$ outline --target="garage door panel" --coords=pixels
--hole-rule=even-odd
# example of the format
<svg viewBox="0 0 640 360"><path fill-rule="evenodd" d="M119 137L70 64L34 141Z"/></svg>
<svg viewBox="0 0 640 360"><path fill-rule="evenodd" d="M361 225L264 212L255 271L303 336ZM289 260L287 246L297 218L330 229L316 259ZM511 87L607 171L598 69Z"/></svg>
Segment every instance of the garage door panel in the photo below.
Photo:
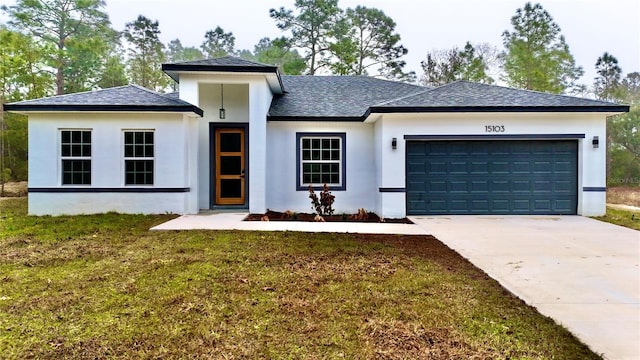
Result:
<svg viewBox="0 0 640 360"><path fill-rule="evenodd" d="M468 174L467 166L467 162L465 161L461 161L457 160L449 163L448 173L453 175L458 174L464 174L464 175Z"/></svg>
<svg viewBox="0 0 640 360"><path fill-rule="evenodd" d="M527 180L516 180L511 182L511 191L514 193L529 193L533 190L532 189L531 181Z"/></svg>
<svg viewBox="0 0 640 360"><path fill-rule="evenodd" d="M541 141L510 141L457 141L407 142L407 154L420 153L414 147L430 151L407 160L407 210L409 214L575 214L577 207L577 140ZM421 168L411 163L423 163L424 171L420 172Z"/></svg>

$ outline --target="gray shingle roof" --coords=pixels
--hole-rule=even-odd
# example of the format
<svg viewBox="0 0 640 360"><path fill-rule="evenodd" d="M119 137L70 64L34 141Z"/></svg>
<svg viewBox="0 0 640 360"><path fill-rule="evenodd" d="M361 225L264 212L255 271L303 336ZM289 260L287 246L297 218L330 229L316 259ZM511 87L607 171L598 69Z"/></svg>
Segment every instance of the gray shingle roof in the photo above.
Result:
<svg viewBox="0 0 640 360"><path fill-rule="evenodd" d="M62 95L13 103L4 105L6 110L21 111L147 111L170 112L193 112L202 116L202 110L192 104L169 95L163 95L137 85L128 85L117 87L86 92Z"/></svg>
<svg viewBox="0 0 640 360"><path fill-rule="evenodd" d="M372 106L371 112L385 112L408 111L412 112L429 111L489 111L494 110L507 111L511 110L524 111L614 111L622 105L607 102L562 95L552 94L463 81L458 81L432 89L417 94L401 97Z"/></svg>
<svg viewBox="0 0 640 360"><path fill-rule="evenodd" d="M167 65L173 65L196 66L228 66L254 68L262 68L267 67L272 68L276 66L252 61L232 56L223 56L223 57L208 59L181 62L170 64L164 64Z"/></svg>
<svg viewBox="0 0 640 360"><path fill-rule="evenodd" d="M273 98L268 116L270 120L285 120L291 118L311 118L319 120L328 119L361 120L370 106L381 102L400 97L423 92L428 88L409 84L384 80L363 76L285 76L281 77L287 93Z"/></svg>

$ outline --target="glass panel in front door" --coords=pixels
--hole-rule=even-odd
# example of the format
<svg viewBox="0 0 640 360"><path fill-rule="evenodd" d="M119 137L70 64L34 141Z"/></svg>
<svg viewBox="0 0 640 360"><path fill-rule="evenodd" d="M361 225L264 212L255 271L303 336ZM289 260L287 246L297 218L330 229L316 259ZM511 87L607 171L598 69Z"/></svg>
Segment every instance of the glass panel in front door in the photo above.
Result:
<svg viewBox="0 0 640 360"><path fill-rule="evenodd" d="M224 128L215 130L215 165L216 170L215 175L215 205L241 205L245 204L245 177L244 128Z"/></svg>

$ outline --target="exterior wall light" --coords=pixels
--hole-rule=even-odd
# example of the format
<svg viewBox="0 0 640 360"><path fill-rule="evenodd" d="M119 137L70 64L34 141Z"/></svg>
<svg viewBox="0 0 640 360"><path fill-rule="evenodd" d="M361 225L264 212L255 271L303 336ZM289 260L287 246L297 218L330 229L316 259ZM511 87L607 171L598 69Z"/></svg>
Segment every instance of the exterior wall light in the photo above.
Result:
<svg viewBox="0 0 640 360"><path fill-rule="evenodd" d="M219 110L219 118L221 119L225 119L226 116L226 112L224 108L224 93L223 84L221 84L221 107Z"/></svg>
<svg viewBox="0 0 640 360"><path fill-rule="evenodd" d="M599 138L598 136L594 136L592 142L592 143L594 149L599 148Z"/></svg>
<svg viewBox="0 0 640 360"><path fill-rule="evenodd" d="M393 137L395 138L392 138L392 140L391 145L393 150L397 149L397 138Z"/></svg>

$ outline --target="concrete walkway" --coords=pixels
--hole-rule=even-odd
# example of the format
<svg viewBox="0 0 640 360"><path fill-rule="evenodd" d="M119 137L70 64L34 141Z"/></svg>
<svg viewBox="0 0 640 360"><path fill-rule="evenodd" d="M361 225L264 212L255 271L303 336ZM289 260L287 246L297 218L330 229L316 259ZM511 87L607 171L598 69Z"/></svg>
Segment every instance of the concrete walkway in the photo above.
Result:
<svg viewBox="0 0 640 360"><path fill-rule="evenodd" d="M186 215L157 226L151 230L185 230L190 229L331 232L364 233L381 233L419 235L431 234L468 259L511 292L567 328L593 350L608 359L640 360L640 232L579 216L461 216L411 217L415 224L338 223L268 222L242 222L247 213L213 213L197 215Z"/></svg>
<svg viewBox="0 0 640 360"><path fill-rule="evenodd" d="M267 222L255 221L242 221L249 213L230 213L222 212L220 213L212 213L193 215L185 215L154 227L150 230L186 230L193 229L216 230L236 230L259 231L293 231L316 232L351 233L396 234L415 235L424 235L428 232L423 228L415 224L368 223L342 222L313 223L309 222L279 221L271 221Z"/></svg>
<svg viewBox="0 0 640 360"><path fill-rule="evenodd" d="M640 232L580 216L514 216L510 217L488 216L443 216L439 217L414 217L412 220L497 280L506 288L545 315L566 327L598 354L603 354L606 359L640 360Z"/></svg>

